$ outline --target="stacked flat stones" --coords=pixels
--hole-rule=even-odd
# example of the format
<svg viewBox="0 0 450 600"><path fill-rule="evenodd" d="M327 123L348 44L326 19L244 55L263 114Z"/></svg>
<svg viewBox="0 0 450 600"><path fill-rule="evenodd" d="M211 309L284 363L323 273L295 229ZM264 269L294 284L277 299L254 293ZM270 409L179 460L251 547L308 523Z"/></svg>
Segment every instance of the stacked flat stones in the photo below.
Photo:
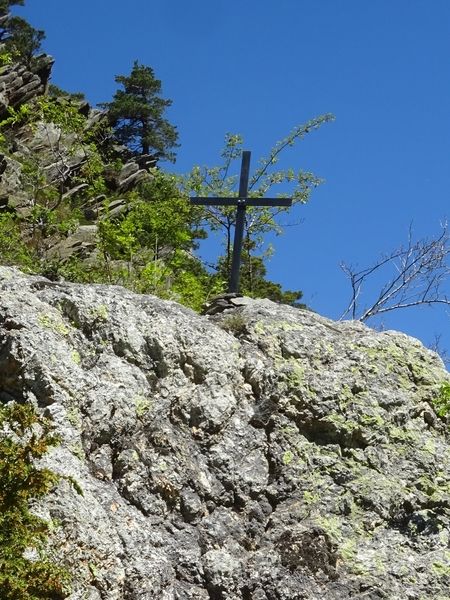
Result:
<svg viewBox="0 0 450 600"><path fill-rule="evenodd" d="M252 302L251 298L235 293L227 293L215 297L210 301L204 304L202 311L202 314L211 316L229 310L243 306L245 306Z"/></svg>

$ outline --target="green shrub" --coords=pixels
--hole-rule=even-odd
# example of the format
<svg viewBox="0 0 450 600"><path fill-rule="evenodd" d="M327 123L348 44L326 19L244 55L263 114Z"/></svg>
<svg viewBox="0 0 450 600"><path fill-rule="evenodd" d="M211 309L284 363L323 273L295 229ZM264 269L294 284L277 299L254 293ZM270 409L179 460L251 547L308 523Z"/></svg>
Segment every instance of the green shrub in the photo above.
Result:
<svg viewBox="0 0 450 600"><path fill-rule="evenodd" d="M16 265L26 271L33 271L35 266L35 259L32 253L23 241L18 223L16 219L8 213L4 214L0 214L0 263L4 265Z"/></svg>
<svg viewBox="0 0 450 600"><path fill-rule="evenodd" d="M246 332L247 324L246 320L242 314L237 312L233 312L232 314L226 316L219 324L224 330L236 337L238 337Z"/></svg>
<svg viewBox="0 0 450 600"><path fill-rule="evenodd" d="M18 404L11 404L0 408L0 587L2 600L60 600L68 595L68 576L64 570L51 562L45 553L46 540L49 527L48 523L30 512L30 502L47 494L56 483L58 477L47 469L36 468L35 461L43 456L58 440L52 433L51 422L36 415L32 407Z"/></svg>
<svg viewBox="0 0 450 600"><path fill-rule="evenodd" d="M450 412L450 381L445 381L447 382L442 383L439 393L437 397L434 401L434 407L437 414L441 417L446 417Z"/></svg>
<svg viewBox="0 0 450 600"><path fill-rule="evenodd" d="M22 125L30 120L31 109L29 104L22 104L16 109L12 106L7 106L7 111L9 115L7 118L0 122L0 126L3 128L10 127L8 126Z"/></svg>
<svg viewBox="0 0 450 600"><path fill-rule="evenodd" d="M12 53L2 48L0 51L0 68L13 63L14 58Z"/></svg>
<svg viewBox="0 0 450 600"><path fill-rule="evenodd" d="M41 96L36 101L36 105L37 111L35 115L40 120L53 123L61 128L65 133L82 133L86 123L86 118L78 112L78 103L66 98L55 98L48 96Z"/></svg>

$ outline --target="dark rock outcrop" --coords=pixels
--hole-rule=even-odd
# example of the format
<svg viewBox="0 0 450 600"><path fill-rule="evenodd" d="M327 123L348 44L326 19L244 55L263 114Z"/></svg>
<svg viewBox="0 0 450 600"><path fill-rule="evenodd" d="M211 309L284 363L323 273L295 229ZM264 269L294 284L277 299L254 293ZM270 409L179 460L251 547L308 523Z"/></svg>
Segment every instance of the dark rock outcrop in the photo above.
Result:
<svg viewBox="0 0 450 600"><path fill-rule="evenodd" d="M211 317L201 317L174 303L132 293L117 287L71 285L23 275L12 269L0 267L0 399L32 403L54 420L63 443L46 456L42 463L76 481L83 495L65 478L36 510L54 523L49 550L73 572L73 600L190 600L343 600L347 599L434 600L447 598L450 579L450 463L447 422L434 408L448 376L439 358L416 341L396 332L377 333L358 323L335 323L313 313L258 300Z"/></svg>
<svg viewBox="0 0 450 600"><path fill-rule="evenodd" d="M46 90L51 71L54 61L53 57L46 55L42 55L35 58L35 68L31 69L25 65L13 63L2 67L0 71L0 119L8 115L7 110L8 106L15 108L37 96L44 94Z"/></svg>

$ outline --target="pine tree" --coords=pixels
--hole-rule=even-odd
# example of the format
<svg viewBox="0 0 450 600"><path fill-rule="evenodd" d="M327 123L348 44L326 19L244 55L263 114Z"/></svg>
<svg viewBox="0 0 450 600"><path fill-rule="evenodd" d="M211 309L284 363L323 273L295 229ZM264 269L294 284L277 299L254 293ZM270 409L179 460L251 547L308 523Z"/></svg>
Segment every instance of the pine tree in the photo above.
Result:
<svg viewBox="0 0 450 600"><path fill-rule="evenodd" d="M0 0L0 17L8 16L9 15L10 7L16 5L23 6L24 4L24 0Z"/></svg>
<svg viewBox="0 0 450 600"><path fill-rule="evenodd" d="M6 48L12 52L18 59L29 67L32 66L34 56L40 50L42 42L45 38L44 31L35 29L25 20L20 17L12 17L8 19L6 28L8 33L6 41Z"/></svg>
<svg viewBox="0 0 450 600"><path fill-rule="evenodd" d="M155 78L153 69L135 61L130 76L119 75L115 78L116 82L122 85L123 89L116 91L112 102L101 105L108 109L110 121L114 129L117 140L130 148L133 152L141 154L154 154L159 158L174 162L175 156L171 149L178 146L177 142L178 134L175 126L171 125L163 116L166 109L171 105L172 101L161 98L161 81Z"/></svg>
<svg viewBox="0 0 450 600"><path fill-rule="evenodd" d="M4 44L6 51L11 53L12 57L31 68L34 57L41 47L42 42L45 38L44 31L35 29L23 18L16 16L11 16L10 12L10 8L15 5L24 6L24 0L0 0L0 42Z"/></svg>

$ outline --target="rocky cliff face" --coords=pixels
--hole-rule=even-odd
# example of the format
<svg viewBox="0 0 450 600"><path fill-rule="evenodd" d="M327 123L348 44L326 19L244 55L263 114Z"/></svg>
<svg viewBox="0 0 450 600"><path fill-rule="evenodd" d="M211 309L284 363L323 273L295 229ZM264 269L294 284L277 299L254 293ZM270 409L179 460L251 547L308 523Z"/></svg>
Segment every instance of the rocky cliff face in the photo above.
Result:
<svg viewBox="0 0 450 600"><path fill-rule="evenodd" d="M63 441L43 461L50 469L73 478L77 487L64 479L36 510L54 524L49 551L73 572L73 600L212 599L216 600L447 599L450 571L450 464L447 422L434 411L448 375L437 356L412 339L395 332L377 333L358 323L335 323L317 315L260 300L213 317L202 317L176 304L133 294L117 287L72 285L24 275L13 269L0 266L0 400L32 403L52 418Z"/></svg>
<svg viewBox="0 0 450 600"><path fill-rule="evenodd" d="M33 69L18 63L0 65L0 217L7 213L20 218L24 239L29 240L39 220L35 217L27 222L36 210L54 212L58 221L76 208L80 211L77 217L85 224L74 224L67 231L45 236L38 243L41 259L65 262L72 257L86 259L96 250L98 221L107 213L112 218L126 211L127 201L126 194L142 183L152 179L150 172L156 165L157 159L151 155L133 156L128 149L115 143L108 130L107 112L91 108L86 101L74 98L69 95L49 96L47 90L54 60L48 55L37 56ZM97 176L102 180L101 192L94 187L92 170L95 166L98 170ZM37 104L44 99L47 103L47 115ZM26 107L24 114L19 112Z"/></svg>

